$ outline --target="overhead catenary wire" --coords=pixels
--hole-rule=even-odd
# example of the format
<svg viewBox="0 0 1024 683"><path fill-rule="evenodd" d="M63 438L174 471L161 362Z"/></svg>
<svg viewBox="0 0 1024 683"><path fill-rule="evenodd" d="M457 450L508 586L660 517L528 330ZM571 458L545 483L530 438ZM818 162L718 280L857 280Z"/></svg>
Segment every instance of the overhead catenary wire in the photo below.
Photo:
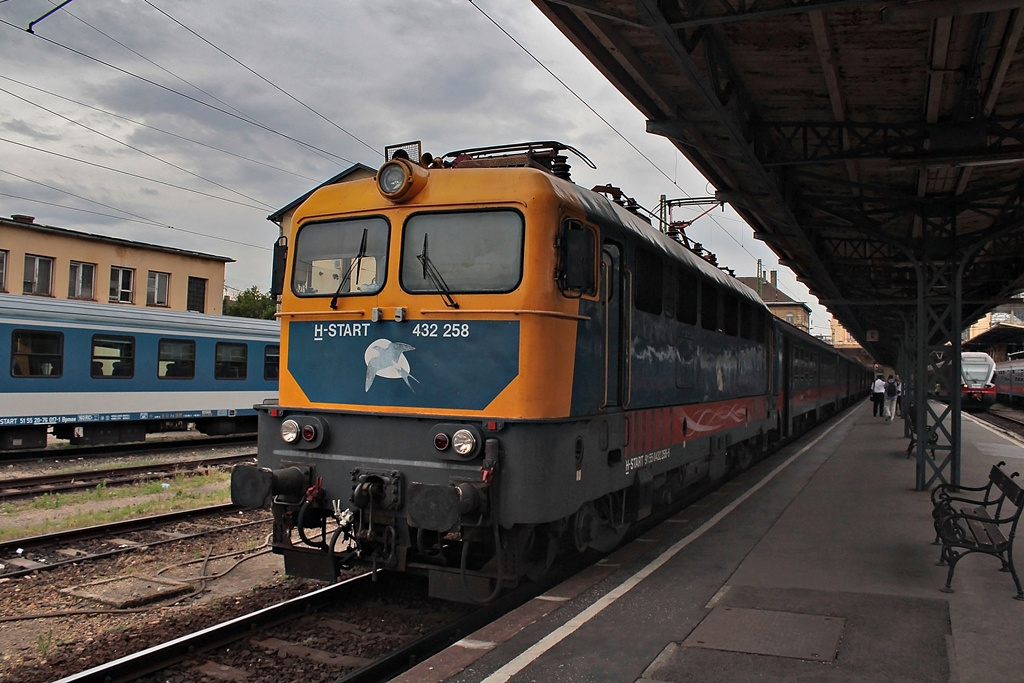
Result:
<svg viewBox="0 0 1024 683"><path fill-rule="evenodd" d="M214 199L250 208L263 210L268 205L264 204L259 205L247 204L243 202L212 194L164 181L159 180L138 174L63 154L6 138L0 136L0 141L79 163L143 180L150 182Z"/></svg>
<svg viewBox="0 0 1024 683"><path fill-rule="evenodd" d="M201 106L206 107L282 138L296 143L310 150L323 153L333 158L349 164L355 164L352 160L277 130L261 123L209 103L170 87L98 58L59 42L37 34L31 34L36 38L54 46L60 48L128 76L188 100ZM19 27L8 21L0 19L0 24L22 31Z"/></svg>
<svg viewBox="0 0 1024 683"><path fill-rule="evenodd" d="M0 196L3 196L28 202L51 206L67 210L108 217L117 218L123 221L140 223L151 226L215 240L234 244L264 251L273 251L270 247L261 246L208 234L189 230L171 225L157 223L147 219L141 220L129 219L88 210L20 196L0 191Z"/></svg>
<svg viewBox="0 0 1024 683"><path fill-rule="evenodd" d="M0 172L13 176L27 182L40 185L47 188L121 213L133 217L116 216L80 208L0 192L0 196L5 196L15 199L61 208L67 210L90 214L113 218L128 222L133 222L151 226L204 237L211 239L271 252L271 248L189 230L166 224L71 192L67 190L8 171L0 169Z"/></svg>
<svg viewBox="0 0 1024 683"><path fill-rule="evenodd" d="M173 168L208 183L268 208L273 209L271 205L204 176L128 143L117 139L107 134L48 108L18 95L4 88L0 88L0 92L5 93L29 105L33 106L113 142Z"/></svg>
<svg viewBox="0 0 1024 683"><path fill-rule="evenodd" d="M486 12L473 0L468 0L471 5L510 40L514 43L574 97L578 99L595 116L625 142L656 171L661 174L687 197L692 197L674 178L656 164L646 155L621 131L616 128L596 110L584 97L574 90L556 74L536 55L520 42L490 15ZM747 255L756 260L758 258L748 249L728 230L711 215L711 221ZM785 292L792 297L791 293Z"/></svg>
<svg viewBox="0 0 1024 683"><path fill-rule="evenodd" d="M224 154L299 178L313 182L319 182L318 179L240 154L154 126L132 118L124 116L48 90L34 86L19 80L0 74L0 80L4 80L21 86L105 115L150 130Z"/></svg>
<svg viewBox="0 0 1024 683"><path fill-rule="evenodd" d="M171 77L185 84L215 101L251 120L256 120L237 108L219 98L213 94L142 54L69 10L65 10L65 14L73 18L114 43L155 67Z"/></svg>
<svg viewBox="0 0 1024 683"><path fill-rule="evenodd" d="M211 47L287 97L348 136L379 156L384 156L378 148L373 147L317 110L310 106L242 62L157 6L150 0L142 0L148 5L161 14Z"/></svg>
<svg viewBox="0 0 1024 683"><path fill-rule="evenodd" d="M257 119L235 107L202 88L137 51L75 14L69 10L65 10L65 13L126 50L177 80L196 90L206 96L230 109L250 122L258 123ZM307 147L307 150L324 159L329 160L328 156L321 152Z"/></svg>

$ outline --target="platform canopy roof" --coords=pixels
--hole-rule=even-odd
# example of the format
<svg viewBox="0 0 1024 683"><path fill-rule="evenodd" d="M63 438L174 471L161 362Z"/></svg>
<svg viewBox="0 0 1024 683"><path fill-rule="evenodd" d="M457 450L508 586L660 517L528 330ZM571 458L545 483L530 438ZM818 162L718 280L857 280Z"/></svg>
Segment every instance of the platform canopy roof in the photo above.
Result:
<svg viewBox="0 0 1024 683"><path fill-rule="evenodd" d="M806 286L879 362L894 363L905 325L923 321L947 299L964 326L1024 287L1024 49L1024 0L533 0L548 17L648 119L647 131L669 138ZM960 332L925 323L926 335L935 344ZM955 280L961 263L963 288L957 307Z"/></svg>

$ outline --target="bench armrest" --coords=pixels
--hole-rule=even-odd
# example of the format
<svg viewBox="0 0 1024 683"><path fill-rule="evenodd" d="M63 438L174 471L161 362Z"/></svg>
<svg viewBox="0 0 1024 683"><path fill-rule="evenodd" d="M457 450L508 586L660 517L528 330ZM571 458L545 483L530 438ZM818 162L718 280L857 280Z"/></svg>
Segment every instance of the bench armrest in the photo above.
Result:
<svg viewBox="0 0 1024 683"><path fill-rule="evenodd" d="M948 491L967 492L986 492L991 490L993 482L989 481L986 485L978 487L958 486L955 487L951 484L940 484L932 490L930 495L933 504L936 504L940 498L950 498L958 500L963 500L972 501L973 499L958 498L951 495Z"/></svg>

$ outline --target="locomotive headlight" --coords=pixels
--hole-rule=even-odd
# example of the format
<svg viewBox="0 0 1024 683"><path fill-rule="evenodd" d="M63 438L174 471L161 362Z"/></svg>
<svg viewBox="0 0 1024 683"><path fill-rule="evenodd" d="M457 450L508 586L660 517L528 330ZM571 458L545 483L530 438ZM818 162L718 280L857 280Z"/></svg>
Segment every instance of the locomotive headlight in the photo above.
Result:
<svg viewBox="0 0 1024 683"><path fill-rule="evenodd" d="M316 429L312 424L307 424L302 426L301 431L301 435L304 441L308 442L312 441L316 438L317 434Z"/></svg>
<svg viewBox="0 0 1024 683"><path fill-rule="evenodd" d="M460 455L465 456L473 453L476 447L476 439L470 431L465 429L460 429L453 434L452 443L453 450Z"/></svg>
<svg viewBox="0 0 1024 683"><path fill-rule="evenodd" d="M380 170L378 176L378 184L381 192L386 196L397 194L407 181L408 175L404 167L400 164L396 162L385 164Z"/></svg>
<svg viewBox="0 0 1024 683"><path fill-rule="evenodd" d="M295 420L289 419L281 422L280 432L282 440L290 444L295 442L299 438L300 430L298 423Z"/></svg>
<svg viewBox="0 0 1024 683"><path fill-rule="evenodd" d="M450 443L449 437L444 432L440 432L435 434L433 438L434 447L439 451L444 451L449 447Z"/></svg>
<svg viewBox="0 0 1024 683"><path fill-rule="evenodd" d="M378 171L376 179L379 191L385 198L393 202L403 202L410 199L423 189L430 174L427 170L407 159L393 158L382 166Z"/></svg>

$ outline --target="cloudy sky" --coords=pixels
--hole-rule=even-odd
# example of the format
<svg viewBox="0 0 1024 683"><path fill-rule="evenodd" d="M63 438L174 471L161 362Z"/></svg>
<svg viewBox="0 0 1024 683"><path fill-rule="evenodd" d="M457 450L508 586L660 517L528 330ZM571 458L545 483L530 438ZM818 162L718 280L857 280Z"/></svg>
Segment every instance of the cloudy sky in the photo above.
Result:
<svg viewBox="0 0 1024 683"><path fill-rule="evenodd" d="M715 191L665 139L645 133L645 120L528 0L245 0L76 0L36 24L32 35L24 29L59 3L46 0L0 0L0 215L30 214L43 224L202 251L235 259L226 269L229 288L269 287L270 253L277 229L265 216L355 162L379 167L385 145L419 139L435 155L461 148L535 140L558 140L579 149L598 166L596 172L571 156L573 180L581 185L614 184L652 211L663 194L671 198L709 196ZM780 272L780 289L813 307L813 333L827 335L829 316L728 207L697 220L687 231L740 276L754 276L757 260ZM691 219L704 208L675 210L674 219Z"/></svg>

